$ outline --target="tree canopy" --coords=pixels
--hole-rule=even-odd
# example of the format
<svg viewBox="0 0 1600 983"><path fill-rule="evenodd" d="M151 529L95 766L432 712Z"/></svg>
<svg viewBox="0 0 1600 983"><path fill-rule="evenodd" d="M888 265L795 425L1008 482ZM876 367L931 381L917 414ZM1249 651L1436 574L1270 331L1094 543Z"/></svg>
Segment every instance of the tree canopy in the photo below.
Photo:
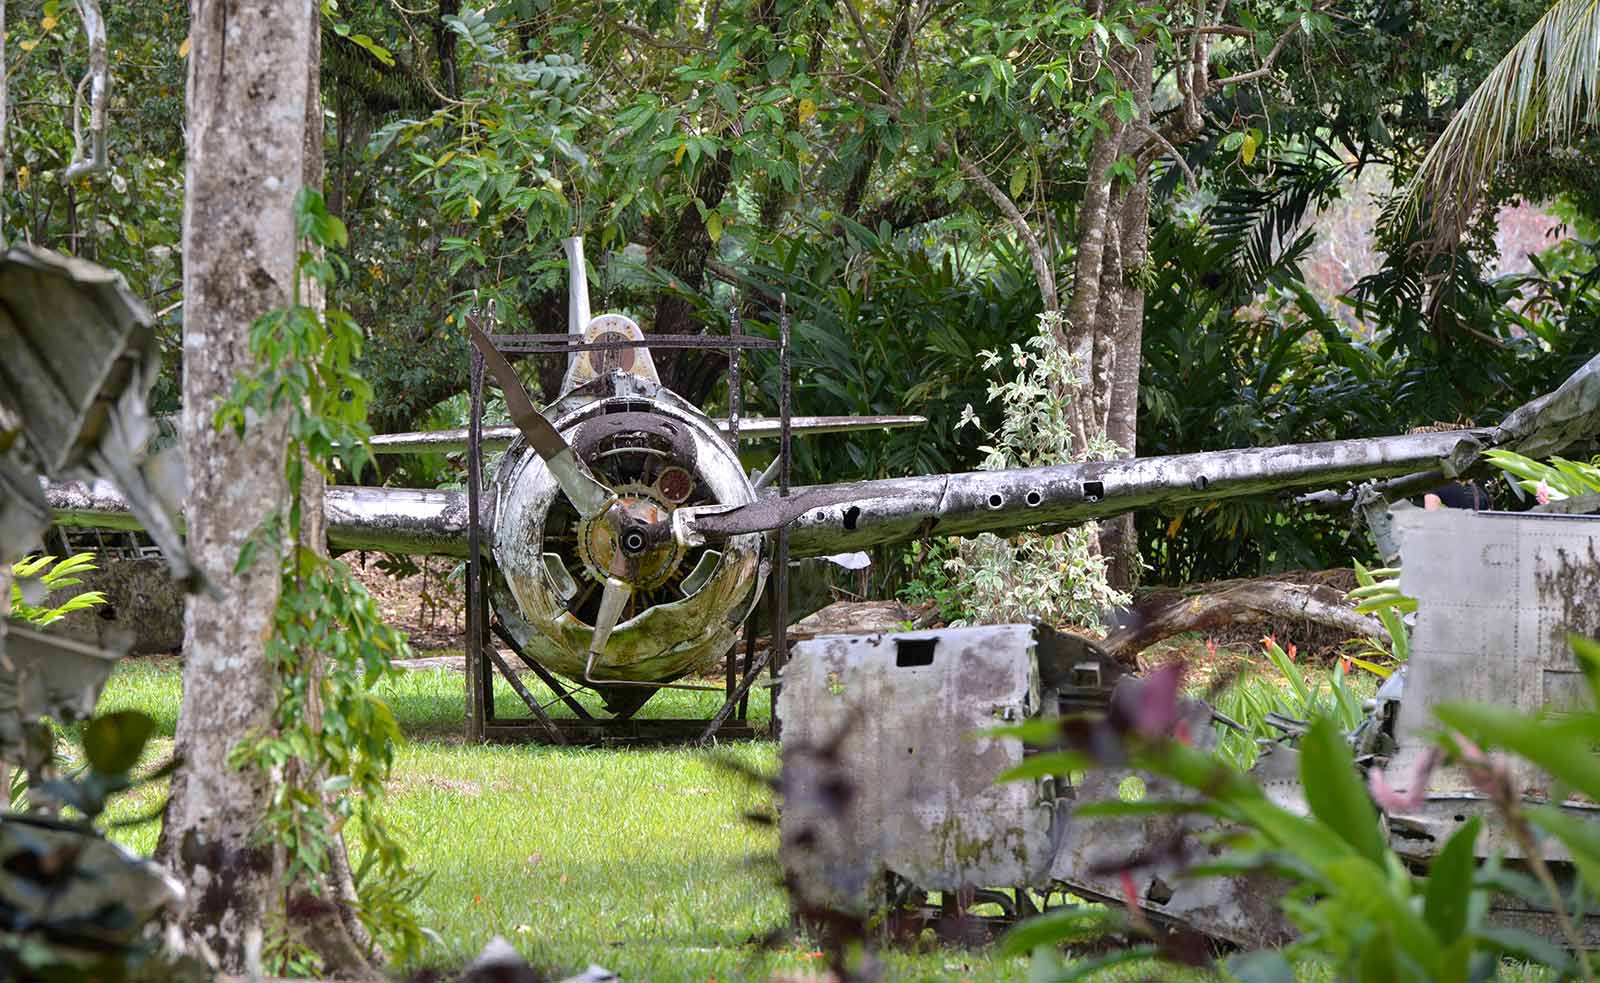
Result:
<svg viewBox="0 0 1600 983"><path fill-rule="evenodd" d="M368 328L373 425L380 432L458 421L467 365L461 321L474 289L496 299L506 331L564 329L562 235L587 237L597 306L629 310L654 332L721 331L734 304L754 331L773 331L780 296L796 314L797 406L808 413L925 412L928 431L816 440L802 447L801 476L835 479L972 467L979 449L954 426L968 403L983 412L989 379L977 355L1027 337L1040 310L1062 307L1066 333L1103 329L1112 301L1138 329L1121 360L1094 356L1092 372L1137 371L1097 413L1126 451L1171 452L1286 439L1359 435L1489 415L1558 376L1581 355L1593 316L1587 246L1567 246L1532 281L1492 282L1492 216L1507 201L1551 202L1583 233L1595 203L1591 145L1509 159L1493 170L1463 235L1443 250L1417 249L1418 228L1388 220L1375 243L1383 252L1349 296L1355 330L1308 291L1302 262L1318 236L1316 214L1370 170L1403 185L1505 51L1546 13L1539 0L1333 4L1308 0L1185 5L919 2L915 0L708 0L702 3L441 3L423 8L347 2L321 4L328 205L351 228L350 273L334 300ZM165 4L118 4L106 13L111 69L107 171L68 182L74 94L90 58L80 19L67 4L14 3L4 235L80 253L120 269L166 316L171 367L178 366L183 87L189 26ZM1242 505L1144 527L1146 549L1211 526L1214 539L1183 544L1180 565L1232 573L1327 544L1261 546L1240 533L1268 521ZM660 359L669 385L715 407L724 395L720 360L688 355ZM1084 251L1099 221L1121 250L1092 263ZM538 364L527 370L551 394L559 367ZM446 480L415 465L388 480ZM759 409L774 389L758 376L749 395ZM1107 196L1127 217L1097 218ZM1211 545L1233 561L1193 560Z"/></svg>

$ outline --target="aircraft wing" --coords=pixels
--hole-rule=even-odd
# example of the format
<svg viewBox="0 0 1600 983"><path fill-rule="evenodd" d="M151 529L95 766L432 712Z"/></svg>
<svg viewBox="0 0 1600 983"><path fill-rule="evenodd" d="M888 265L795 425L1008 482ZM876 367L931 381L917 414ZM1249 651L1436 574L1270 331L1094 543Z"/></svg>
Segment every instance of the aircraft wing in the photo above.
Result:
<svg viewBox="0 0 1600 983"><path fill-rule="evenodd" d="M795 488L786 500L771 492L753 505L699 516L693 526L704 536L725 536L789 523L791 556L825 555L926 536L1014 532L1026 528L1056 529L1149 506L1183 504L1259 494L1322 488L1335 483L1398 476L1439 466L1440 461L1476 456L1492 431L1480 429L1036 468L971 472ZM332 548L381 550L417 554L466 556L466 493L336 485L327 492L327 534ZM109 484L53 484L46 493L58 525L130 529L138 526Z"/></svg>
<svg viewBox="0 0 1600 983"><path fill-rule="evenodd" d="M770 492L751 505L702 511L686 523L688 534L709 539L788 525L791 556L825 555L926 536L1016 532L1028 528L1053 530L1150 506L1179 506L1243 496L1307 491L1352 482L1398 477L1437 469L1449 477L1466 471L1490 446L1550 453L1575 440L1600 436L1600 356L1596 356L1549 396L1532 401L1509 416L1503 426L1034 468L960 473L795 488L787 499ZM329 542L335 549L372 549L421 554L466 555L466 495L461 492L333 486L327 496ZM48 501L59 524L108 528L136 528L136 522L109 485L66 484L47 488Z"/></svg>
<svg viewBox="0 0 1600 983"><path fill-rule="evenodd" d="M791 434L800 436L882 429L894 429L925 425L928 418L918 415L884 415L880 416L796 416L791 418ZM405 432L374 436L370 445L376 454L402 454L428 452L451 453L465 452L467 444L467 428L455 428L432 431ZM780 430L780 418L757 417L740 419L739 435L740 441L777 438ZM482 433L483 448L490 451L504 449L520 434L515 426L486 426ZM724 435L729 431L728 421L724 418L713 421Z"/></svg>

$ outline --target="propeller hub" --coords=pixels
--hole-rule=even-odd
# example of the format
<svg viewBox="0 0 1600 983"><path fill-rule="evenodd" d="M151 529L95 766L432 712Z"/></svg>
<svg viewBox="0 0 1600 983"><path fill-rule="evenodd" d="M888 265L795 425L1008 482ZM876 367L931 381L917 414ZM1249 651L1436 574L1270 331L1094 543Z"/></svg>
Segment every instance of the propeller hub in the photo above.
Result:
<svg viewBox="0 0 1600 983"><path fill-rule="evenodd" d="M578 538L580 557L590 575L598 580L613 578L647 591L665 582L677 568L684 552L684 548L670 537L655 534L663 522L670 523L671 506L640 489L618 490L622 492L609 510L579 523Z"/></svg>

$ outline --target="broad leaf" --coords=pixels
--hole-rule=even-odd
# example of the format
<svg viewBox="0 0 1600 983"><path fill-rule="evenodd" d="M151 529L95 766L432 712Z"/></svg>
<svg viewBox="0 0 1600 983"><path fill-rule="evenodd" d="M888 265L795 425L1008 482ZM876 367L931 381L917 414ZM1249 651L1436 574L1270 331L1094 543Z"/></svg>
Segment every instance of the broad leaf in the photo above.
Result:
<svg viewBox="0 0 1600 983"><path fill-rule="evenodd" d="M1426 887L1424 913L1428 923L1444 944L1449 945L1455 942L1467 928L1476 865L1475 844L1481 825L1480 817L1472 817L1453 834L1431 864Z"/></svg>
<svg viewBox="0 0 1600 983"><path fill-rule="evenodd" d="M130 771L137 762L154 728L154 721L147 715L137 711L118 711L94 718L87 726L84 733L84 748L90 764L98 771L107 775L121 775Z"/></svg>
<svg viewBox="0 0 1600 983"><path fill-rule="evenodd" d="M1483 743L1515 752L1543 769L1559 781L1600 801L1600 761L1588 750L1600 730L1600 719L1591 714L1559 719L1529 717L1510 708L1470 704L1446 704L1435 709L1440 721Z"/></svg>
<svg viewBox="0 0 1600 983"><path fill-rule="evenodd" d="M1379 824L1377 813L1360 778L1346 742L1330 719L1322 717L1314 721L1301 743L1301 763L1302 785L1313 814L1333 829L1361 855L1376 864L1381 865L1387 850Z"/></svg>

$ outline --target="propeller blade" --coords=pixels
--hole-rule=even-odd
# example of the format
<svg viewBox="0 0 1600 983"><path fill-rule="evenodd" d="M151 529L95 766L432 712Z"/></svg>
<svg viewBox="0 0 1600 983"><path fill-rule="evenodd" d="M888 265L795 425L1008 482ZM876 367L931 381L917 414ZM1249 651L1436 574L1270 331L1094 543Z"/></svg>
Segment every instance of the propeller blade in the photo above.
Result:
<svg viewBox="0 0 1600 983"><path fill-rule="evenodd" d="M586 682L592 682L591 673L594 662L601 654L633 591L631 584L613 577L606 580L597 615L584 674Z"/></svg>
<svg viewBox="0 0 1600 983"><path fill-rule="evenodd" d="M604 512L616 500L612 491L593 477L553 425L535 407L511 366L473 319L469 319L467 324L471 339L484 358L485 364L503 392L508 412L518 429L545 462L562 491L584 519Z"/></svg>
<svg viewBox="0 0 1600 983"><path fill-rule="evenodd" d="M674 528L674 533L688 545L698 545L705 541L752 533L775 531L789 524L812 509L853 501L861 497L861 489L850 486L825 487L787 497L767 497L752 503L731 508L719 506L696 509L680 509L673 515L682 517Z"/></svg>

